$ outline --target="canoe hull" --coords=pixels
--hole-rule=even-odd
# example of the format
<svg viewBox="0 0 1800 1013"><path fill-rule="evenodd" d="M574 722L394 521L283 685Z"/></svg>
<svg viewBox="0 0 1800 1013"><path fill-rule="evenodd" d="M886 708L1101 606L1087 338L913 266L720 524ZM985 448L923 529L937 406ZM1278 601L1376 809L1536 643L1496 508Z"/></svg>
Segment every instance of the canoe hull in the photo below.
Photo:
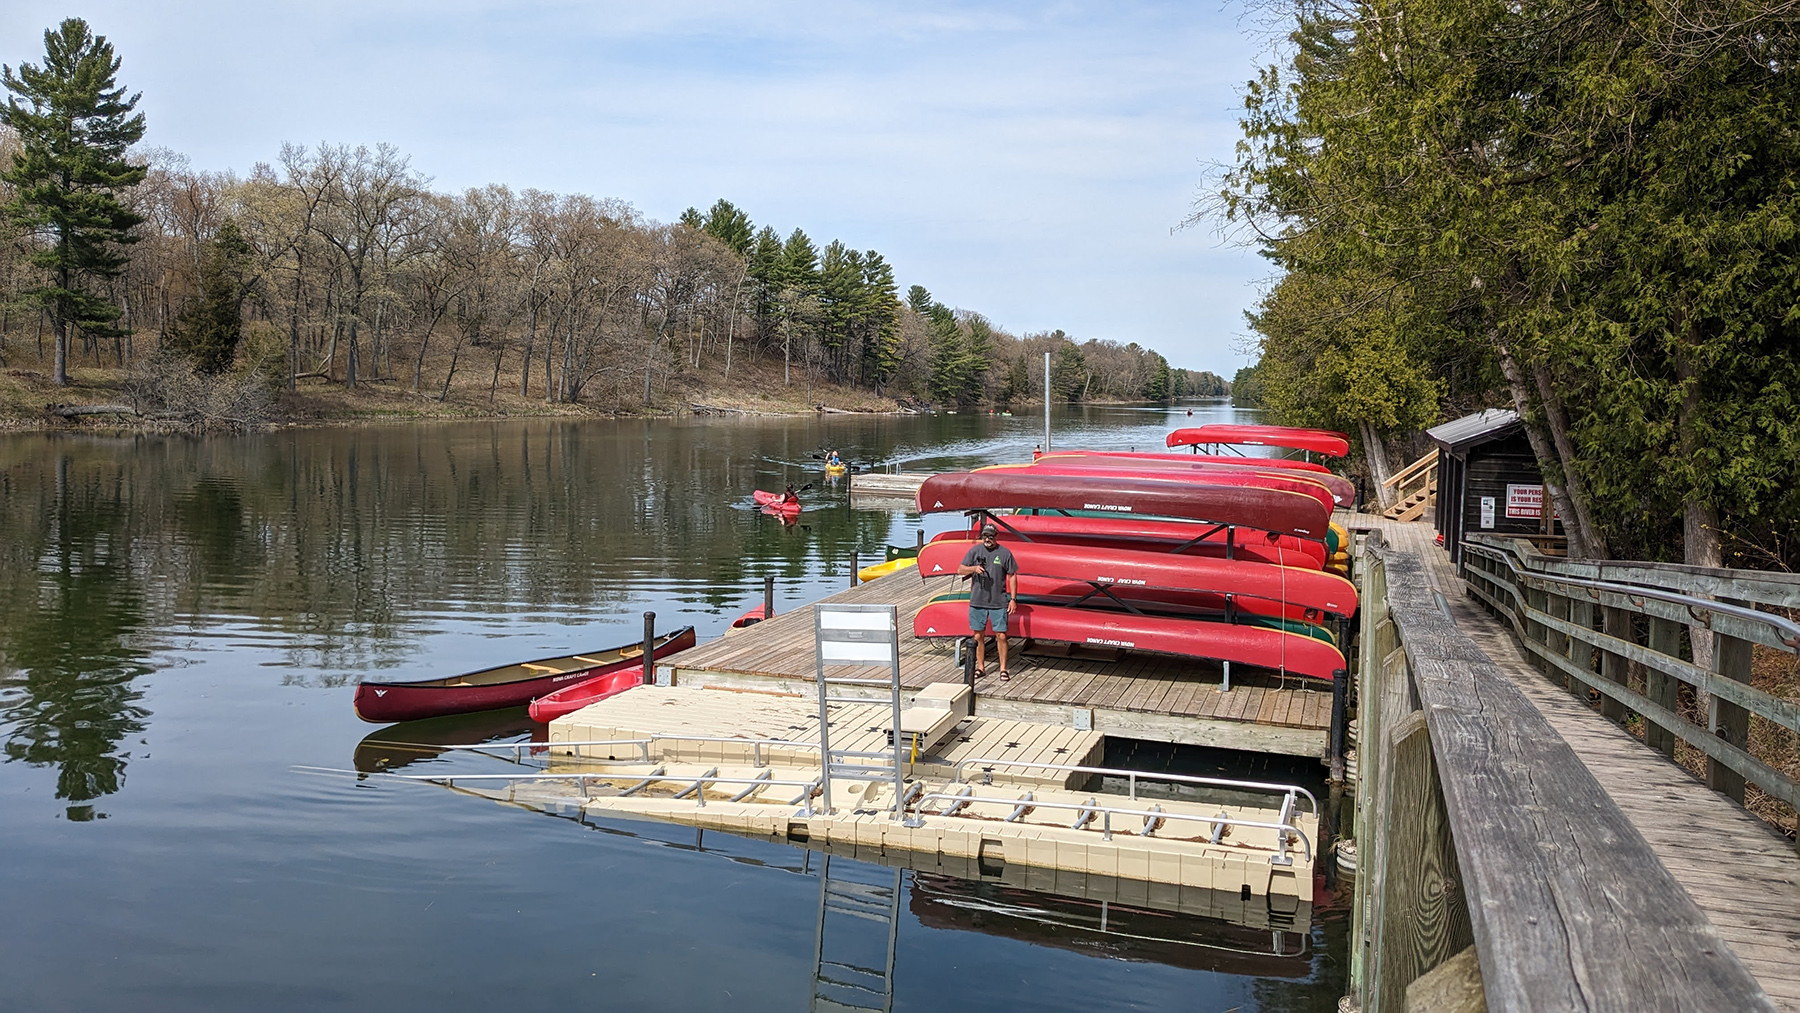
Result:
<svg viewBox="0 0 1800 1013"><path fill-rule="evenodd" d="M1226 524L1323 542L1329 524L1330 508L1310 494L1253 486L1201 484L1154 478L1033 473L1029 466L1013 469L937 474L924 481L916 496L921 513L1026 508L1093 511L1124 517L1165 517Z"/></svg>
<svg viewBox="0 0 1800 1013"><path fill-rule="evenodd" d="M1350 509L1356 501L1356 488L1350 480L1332 473L1324 466L1303 461L1275 458L1229 458L1207 455L1191 455L1086 451L1068 451L1038 458L1037 465L1054 464L1132 469L1137 468L1153 473L1189 471L1203 474L1208 470L1221 468L1301 479L1323 485L1329 493L1334 507Z"/></svg>
<svg viewBox="0 0 1800 1013"><path fill-rule="evenodd" d="M1114 547L1171 553L1184 557L1225 557L1227 548L1223 531L1194 542L1195 537L1206 533L1209 527L1190 522L1100 517L1049 515L1004 515L995 518L1003 543L1027 540ZM1322 543L1288 537L1235 531L1230 553L1234 558L1280 565L1321 569L1327 556ZM933 541L973 538L973 529L936 535Z"/></svg>
<svg viewBox="0 0 1800 1013"><path fill-rule="evenodd" d="M1096 612L1078 608L1034 604L1018 606L1009 619L1009 637L1106 647L1244 664L1331 682L1334 672L1345 668L1344 658L1333 646L1312 637L1264 627L1151 616ZM969 636L966 600L928 602L914 617L914 634L921 638L949 638Z"/></svg>
<svg viewBox="0 0 1800 1013"><path fill-rule="evenodd" d="M1356 612L1356 586L1342 577L1315 569L1276 566L1261 562L1189 556L1106 547L1029 542L1007 542L1020 570L1019 592L1026 596L1080 597L1103 587L1126 601L1180 605L1223 611L1229 594L1234 607L1253 614L1317 620L1323 612L1348 617ZM964 539L931 542L920 554L920 573L927 577L951 576L969 549L980 543Z"/></svg>
<svg viewBox="0 0 1800 1013"><path fill-rule="evenodd" d="M358 684L352 703L359 718L376 724L528 705L536 697L619 670L641 670L641 655L602 664L488 685L442 685L446 680L439 679L410 683L365 682ZM661 637L652 654L657 659L695 645L696 640L692 626ZM581 653L588 655L604 655L621 651L619 646ZM495 669L484 669L462 677L472 679Z"/></svg>
<svg viewBox="0 0 1800 1013"><path fill-rule="evenodd" d="M1166 445L1171 447L1206 444L1268 446L1309 451L1335 457L1347 457L1349 448L1347 435L1333 431L1295 427L1252 425L1210 424L1201 426L1177 429L1166 436Z"/></svg>

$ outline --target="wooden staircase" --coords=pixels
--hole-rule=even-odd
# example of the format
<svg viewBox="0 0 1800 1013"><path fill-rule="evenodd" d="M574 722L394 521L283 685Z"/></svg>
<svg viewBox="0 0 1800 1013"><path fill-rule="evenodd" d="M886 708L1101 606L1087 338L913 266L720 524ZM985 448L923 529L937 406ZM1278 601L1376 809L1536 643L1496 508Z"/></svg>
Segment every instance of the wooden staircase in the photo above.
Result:
<svg viewBox="0 0 1800 1013"><path fill-rule="evenodd" d="M1394 489L1396 503L1382 512L1384 517L1399 521L1412 521L1418 519L1436 503L1438 454L1435 448L1386 480L1382 487Z"/></svg>

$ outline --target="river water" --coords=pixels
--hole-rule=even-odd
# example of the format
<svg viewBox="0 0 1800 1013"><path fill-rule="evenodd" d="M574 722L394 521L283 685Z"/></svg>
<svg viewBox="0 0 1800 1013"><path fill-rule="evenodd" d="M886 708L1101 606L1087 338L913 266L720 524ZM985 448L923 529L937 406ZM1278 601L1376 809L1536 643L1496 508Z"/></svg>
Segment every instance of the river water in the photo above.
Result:
<svg viewBox="0 0 1800 1013"><path fill-rule="evenodd" d="M929 470L1026 459L1042 437L1042 417L956 416L650 421L529 421L301 430L226 439L31 433L0 436L0 882L0 1006L9 1009L442 1009L583 1008L782 1010L805 1008L813 988L820 857L794 847L651 823L550 817L427 786L303 773L298 767L352 768L370 727L351 714L350 687L361 677L421 678L636 639L645 609L710 639L760 597L764 575L775 575L782 608L798 607L846 584L853 554L863 563L961 520L849 507L844 483L826 481L815 454L834 445L850 460ZM1344 987L1343 916L1328 905L1273 958L1267 933L1166 914L1119 912L1101 933L1091 904L906 873L895 955L895 1009L1064 1009L1331 1010ZM1192 408L1094 408L1057 417L1058 446L1156 449L1172 425L1231 420L1230 408L1206 403ZM788 527L752 508L750 491L812 482L799 523ZM890 871L833 858L832 873L880 882Z"/></svg>

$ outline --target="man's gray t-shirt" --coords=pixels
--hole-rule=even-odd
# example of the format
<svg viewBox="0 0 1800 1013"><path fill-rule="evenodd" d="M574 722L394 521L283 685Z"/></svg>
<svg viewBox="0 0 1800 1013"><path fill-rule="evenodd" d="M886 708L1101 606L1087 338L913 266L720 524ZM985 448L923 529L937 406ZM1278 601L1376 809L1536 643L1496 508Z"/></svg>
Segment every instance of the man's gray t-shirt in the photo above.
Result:
<svg viewBox="0 0 1800 1013"><path fill-rule="evenodd" d="M1016 562L1012 554L1005 546L997 545L991 549L978 543L965 554L962 566L981 566L981 571L971 576L971 591L970 606L976 608L1005 608L1009 602L1005 577L1017 573Z"/></svg>

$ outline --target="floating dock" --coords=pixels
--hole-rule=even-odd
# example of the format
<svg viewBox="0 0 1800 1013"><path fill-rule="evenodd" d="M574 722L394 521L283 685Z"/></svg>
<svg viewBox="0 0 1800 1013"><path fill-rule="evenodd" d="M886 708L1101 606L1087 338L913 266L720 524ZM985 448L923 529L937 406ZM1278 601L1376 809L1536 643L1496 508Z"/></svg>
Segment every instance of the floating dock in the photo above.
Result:
<svg viewBox="0 0 1800 1013"><path fill-rule="evenodd" d="M1026 644L1022 653L1016 640L1009 666L1013 678L1003 683L992 671L974 683L977 715L1092 731L1111 736L1275 754L1320 757L1326 752L1331 708L1330 687L1300 678L1235 667L1227 689L1219 663L1097 648ZM718 688L812 696L815 664L812 611L802 607L673 656L657 667L659 681L677 686ZM954 581L943 578L924 579L910 568L831 595L823 601L842 604L895 604L901 623L901 679L904 689L915 692L929 684L963 679L951 640L921 640L911 636L911 616L933 595L954 589ZM998 662L992 642L988 646L990 669Z"/></svg>
<svg viewBox="0 0 1800 1013"><path fill-rule="evenodd" d="M894 814L894 783L881 777L833 780L830 798L819 785L817 700L707 689L643 686L552 722L544 779L515 778L506 799L548 804L559 798L592 812L645 817L824 848L856 858L976 879L1011 867L1018 886L1091 896L1090 876L1117 900L1215 915L1231 896L1274 914L1276 927L1290 927L1301 904L1310 910L1318 817L1312 797L1275 788L1249 800L1236 788L1228 801L1143 795L1139 789L1177 777L1154 774L1109 777L1093 771L1104 743L1101 733L990 717L966 717L933 752L907 758L905 814ZM889 750L887 706L837 705L832 713L833 743L852 750ZM445 775L438 779L479 785L480 775Z"/></svg>

